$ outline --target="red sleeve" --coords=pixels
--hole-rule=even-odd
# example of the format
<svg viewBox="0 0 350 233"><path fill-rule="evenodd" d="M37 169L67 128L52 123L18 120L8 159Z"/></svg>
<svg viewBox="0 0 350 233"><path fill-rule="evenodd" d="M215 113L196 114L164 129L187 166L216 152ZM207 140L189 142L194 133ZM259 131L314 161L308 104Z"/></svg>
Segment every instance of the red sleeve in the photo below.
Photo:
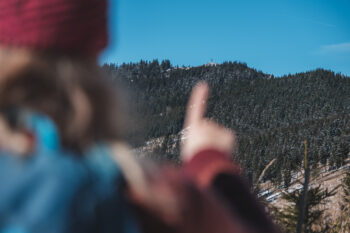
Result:
<svg viewBox="0 0 350 233"><path fill-rule="evenodd" d="M207 149L201 151L192 157L189 161L185 163L183 168L186 175L196 183L199 187L204 188L210 187L212 183L217 175L222 174L227 174L236 175L240 173L240 169L238 165L231 161L230 160L228 155L217 150L213 149Z"/></svg>
<svg viewBox="0 0 350 233"><path fill-rule="evenodd" d="M248 226L253 226L252 228L253 232L270 232L275 233L279 231L265 212L264 209L252 194L248 185L244 181L241 176L241 169L236 163L232 162L226 154L216 150L208 149L198 153L190 160L184 164L185 175L195 183L203 191L209 190L214 191L215 197L222 203L231 210L231 215L245 223Z"/></svg>

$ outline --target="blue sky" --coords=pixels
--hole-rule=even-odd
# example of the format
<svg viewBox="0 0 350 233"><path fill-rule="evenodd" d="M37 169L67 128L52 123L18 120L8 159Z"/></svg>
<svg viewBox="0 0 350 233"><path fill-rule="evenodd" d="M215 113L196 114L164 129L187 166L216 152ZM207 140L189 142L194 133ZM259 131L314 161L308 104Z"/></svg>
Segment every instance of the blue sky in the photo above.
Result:
<svg viewBox="0 0 350 233"><path fill-rule="evenodd" d="M249 66L265 72L279 76L284 74L301 72L318 68L330 69L350 76L350 0L198 0L110 0L109 20L110 34L110 45L99 59L101 63L111 63L136 62L140 60L168 59L175 65L196 66L212 61L219 63L226 61L237 61L246 62Z"/></svg>

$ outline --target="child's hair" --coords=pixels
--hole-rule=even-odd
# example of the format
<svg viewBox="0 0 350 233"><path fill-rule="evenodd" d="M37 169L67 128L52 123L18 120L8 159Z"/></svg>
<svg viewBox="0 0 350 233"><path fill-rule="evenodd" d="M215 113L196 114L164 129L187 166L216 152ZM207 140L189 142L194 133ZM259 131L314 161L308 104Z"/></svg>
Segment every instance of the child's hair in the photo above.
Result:
<svg viewBox="0 0 350 233"><path fill-rule="evenodd" d="M59 130L63 146L77 151L81 151L92 143L100 141L115 141L120 139L122 122L120 111L120 105L116 96L116 90L106 78L95 62L84 60L80 58L67 57L51 54L39 54L28 51L22 51L18 49L9 49L5 51L0 49L0 112L5 115L13 109L22 108L31 110L45 114L53 119ZM10 120L7 114L7 118L12 128L16 129L17 126L15 122Z"/></svg>

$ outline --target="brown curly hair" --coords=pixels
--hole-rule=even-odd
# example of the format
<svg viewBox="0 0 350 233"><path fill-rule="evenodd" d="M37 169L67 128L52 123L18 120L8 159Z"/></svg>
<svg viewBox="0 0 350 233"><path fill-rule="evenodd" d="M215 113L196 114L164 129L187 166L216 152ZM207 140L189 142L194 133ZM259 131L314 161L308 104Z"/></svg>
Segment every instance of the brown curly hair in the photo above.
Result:
<svg viewBox="0 0 350 233"><path fill-rule="evenodd" d="M23 108L33 110L45 114L53 119L59 129L63 146L74 150L81 151L94 142L101 141L115 141L121 139L123 122L120 109L121 107L118 101L116 87L109 81L95 62L76 58L52 54L40 54L27 51L14 50L12 51L7 50L0 55L0 111L5 113L8 109L19 108ZM12 128L17 126L12 124Z"/></svg>

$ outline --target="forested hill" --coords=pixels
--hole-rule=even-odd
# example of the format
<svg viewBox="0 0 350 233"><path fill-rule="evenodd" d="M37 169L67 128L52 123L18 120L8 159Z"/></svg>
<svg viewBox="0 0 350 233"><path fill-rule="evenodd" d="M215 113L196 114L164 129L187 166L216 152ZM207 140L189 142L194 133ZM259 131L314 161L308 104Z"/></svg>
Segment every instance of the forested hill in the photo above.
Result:
<svg viewBox="0 0 350 233"><path fill-rule="evenodd" d="M134 112L139 118L132 125L130 139L134 145L139 145L146 140L163 136L168 137L179 132L183 124L184 112L190 91L194 84L200 80L207 80L211 88L211 96L209 101L208 116L236 131L239 139L239 148L235 156L245 168L247 173L255 180L262 170L273 158L277 158L277 162L267 171L266 178L278 182L284 181L288 185L290 178L291 171L299 167L303 156L303 141L308 140L310 161L314 164L328 162L332 166L340 166L349 152L350 138L350 78L330 71L320 69L308 72L285 76L277 78L248 67L245 63L227 62L218 65L210 64L197 67L173 67L168 60L160 62L156 60L152 62L142 61L138 63L126 64L118 66L112 64L103 66L109 75L131 91ZM162 147L168 147L175 142L167 139Z"/></svg>

